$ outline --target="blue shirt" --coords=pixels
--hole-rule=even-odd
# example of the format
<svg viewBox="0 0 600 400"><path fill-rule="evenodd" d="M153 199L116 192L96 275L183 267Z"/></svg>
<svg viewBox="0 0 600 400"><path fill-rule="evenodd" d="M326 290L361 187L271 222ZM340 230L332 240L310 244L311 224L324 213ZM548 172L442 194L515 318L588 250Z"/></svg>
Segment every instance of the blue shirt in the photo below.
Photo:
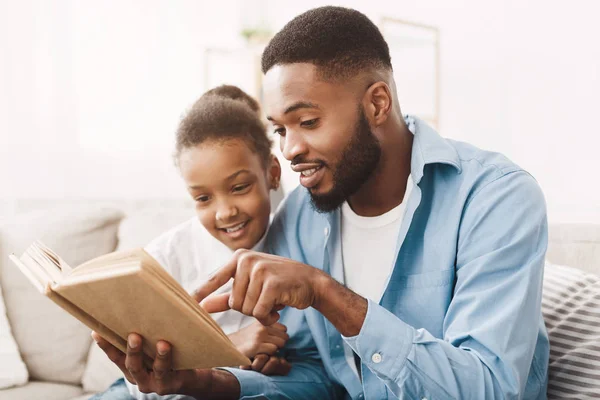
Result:
<svg viewBox="0 0 600 400"><path fill-rule="evenodd" d="M408 200L396 247L396 260L380 302L368 301L368 310L360 333L356 337L343 338L330 322L312 307L304 311L304 322L299 316L283 315L295 325L290 333L303 335L307 347L316 345L324 365L297 363L287 377L267 377L247 371L232 370L240 382L243 398L336 398L336 384L344 387L343 397L355 399L505 399L546 399L549 342L541 312L542 277L547 241L547 223L544 197L535 180L526 172L500 154L483 151L468 144L441 138L432 128L416 118L406 117L406 121L414 137L411 162L411 172L415 186ZM278 211L269 232L271 251L322 269L342 283L344 278L341 248L340 211L321 215L313 210L307 190L300 187L290 194ZM361 359L362 382L346 363L343 346L345 340ZM320 372L323 365L328 377Z"/></svg>

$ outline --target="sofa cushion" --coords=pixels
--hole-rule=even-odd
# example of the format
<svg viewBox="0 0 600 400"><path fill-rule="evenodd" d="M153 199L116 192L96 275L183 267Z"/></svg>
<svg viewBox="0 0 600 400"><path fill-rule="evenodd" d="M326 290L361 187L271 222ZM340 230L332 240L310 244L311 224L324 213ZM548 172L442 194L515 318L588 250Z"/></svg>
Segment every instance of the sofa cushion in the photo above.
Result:
<svg viewBox="0 0 600 400"><path fill-rule="evenodd" d="M0 288L0 389L25 384L28 379L28 372L25 365L22 360L17 346L12 334L12 331L7 318L3 298L1 287Z"/></svg>
<svg viewBox="0 0 600 400"><path fill-rule="evenodd" d="M102 350L93 342L90 348L85 370L82 379L82 383L84 391L89 392L98 392L105 391L115 381L123 376L121 370L113 363L110 360Z"/></svg>
<svg viewBox="0 0 600 400"><path fill-rule="evenodd" d="M550 262L560 265L567 265L584 271L593 273L600 276L600 225L596 224L553 224L549 226L549 239L547 257Z"/></svg>
<svg viewBox="0 0 600 400"><path fill-rule="evenodd" d="M548 395L548 399L585 398L600 398L600 277L572 268L547 263L545 269L542 305L542 309L550 341L550 353Z"/></svg>
<svg viewBox="0 0 600 400"><path fill-rule="evenodd" d="M35 400L39 399L48 400L69 400L82 395L83 391L81 387L73 385L53 383L43 382L29 382L27 385L19 387L1 390L0 391L0 400Z"/></svg>
<svg viewBox="0 0 600 400"><path fill-rule="evenodd" d="M188 220L196 215L193 206L187 207L160 208L147 208L132 212L127 215L120 224L118 236L119 238L118 249L122 250L145 246L151 241L168 230Z"/></svg>
<svg viewBox="0 0 600 400"><path fill-rule="evenodd" d="M11 324L14 336L29 371L30 377L35 380L80 384L91 341L90 332L88 328L38 292L13 264L7 260L8 254L13 253L20 255L35 239L40 240L51 248L73 267L83 262L114 250L116 246L118 224L122 217L122 212L112 208L83 208L62 208L32 212L14 216L0 223L0 282L3 288L8 318Z"/></svg>

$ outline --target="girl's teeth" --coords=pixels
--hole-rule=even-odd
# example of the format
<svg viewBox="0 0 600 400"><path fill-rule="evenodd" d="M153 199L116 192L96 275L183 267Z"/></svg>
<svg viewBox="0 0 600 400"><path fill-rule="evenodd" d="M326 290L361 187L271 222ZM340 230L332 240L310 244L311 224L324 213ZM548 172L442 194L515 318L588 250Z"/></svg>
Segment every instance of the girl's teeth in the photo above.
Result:
<svg viewBox="0 0 600 400"><path fill-rule="evenodd" d="M226 232L228 233L232 233L237 231L241 229L245 226L245 222L231 228L226 228Z"/></svg>

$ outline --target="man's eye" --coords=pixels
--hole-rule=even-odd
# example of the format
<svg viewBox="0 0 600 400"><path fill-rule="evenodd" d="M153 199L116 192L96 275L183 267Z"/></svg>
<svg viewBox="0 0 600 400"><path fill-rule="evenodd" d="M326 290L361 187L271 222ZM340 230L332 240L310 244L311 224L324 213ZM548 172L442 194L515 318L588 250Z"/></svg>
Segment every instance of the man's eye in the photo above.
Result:
<svg viewBox="0 0 600 400"><path fill-rule="evenodd" d="M243 185L238 185L233 188L233 192L242 192L246 190L246 189L250 187L250 184L241 184Z"/></svg>
<svg viewBox="0 0 600 400"><path fill-rule="evenodd" d="M278 128L274 129L274 134L279 134L277 135L284 136L285 134L285 128L281 127L282 128Z"/></svg>
<svg viewBox="0 0 600 400"><path fill-rule="evenodd" d="M316 126L317 122L318 122L318 118L309 120L305 121L302 121L300 125L303 127L310 128Z"/></svg>
<svg viewBox="0 0 600 400"><path fill-rule="evenodd" d="M210 200L210 197L206 195L202 195L204 196L199 196L195 198L195 201L200 203L204 203Z"/></svg>

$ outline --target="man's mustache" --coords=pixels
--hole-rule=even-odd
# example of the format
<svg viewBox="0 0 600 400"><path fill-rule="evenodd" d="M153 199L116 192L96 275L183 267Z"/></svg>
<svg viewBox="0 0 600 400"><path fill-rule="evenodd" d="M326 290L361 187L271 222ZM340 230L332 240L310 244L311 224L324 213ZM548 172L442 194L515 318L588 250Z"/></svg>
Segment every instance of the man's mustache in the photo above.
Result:
<svg viewBox="0 0 600 400"><path fill-rule="evenodd" d="M291 162L291 166L294 166L300 164L319 164L323 166L325 166L328 164L324 161L319 159L309 160L299 156L296 156Z"/></svg>

